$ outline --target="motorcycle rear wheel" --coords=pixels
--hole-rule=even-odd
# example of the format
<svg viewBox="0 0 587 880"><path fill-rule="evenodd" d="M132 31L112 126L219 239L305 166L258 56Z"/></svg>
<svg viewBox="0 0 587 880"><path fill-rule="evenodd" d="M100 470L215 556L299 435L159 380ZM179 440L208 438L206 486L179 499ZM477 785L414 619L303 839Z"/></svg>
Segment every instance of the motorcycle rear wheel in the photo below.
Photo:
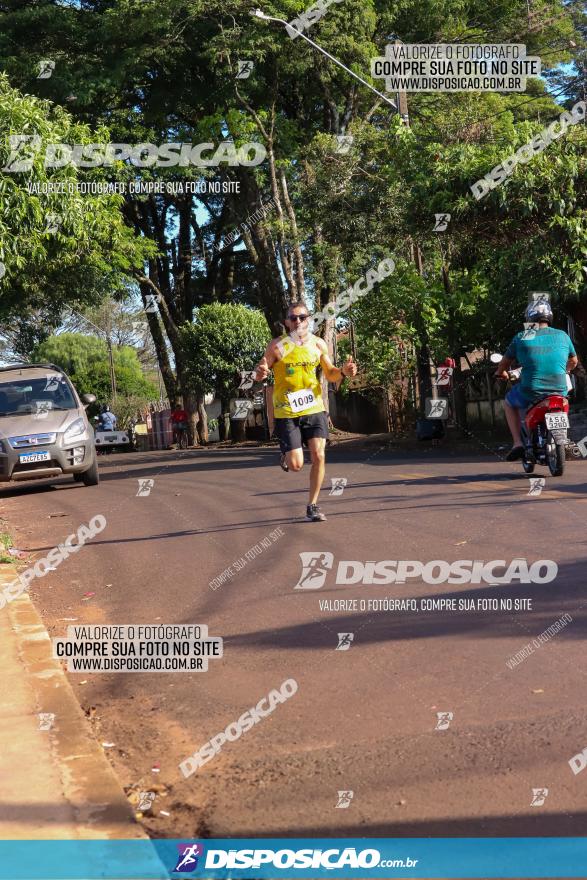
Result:
<svg viewBox="0 0 587 880"><path fill-rule="evenodd" d="M550 473L553 477L562 476L564 471L565 457L565 443L556 443L551 438L547 448L547 461Z"/></svg>

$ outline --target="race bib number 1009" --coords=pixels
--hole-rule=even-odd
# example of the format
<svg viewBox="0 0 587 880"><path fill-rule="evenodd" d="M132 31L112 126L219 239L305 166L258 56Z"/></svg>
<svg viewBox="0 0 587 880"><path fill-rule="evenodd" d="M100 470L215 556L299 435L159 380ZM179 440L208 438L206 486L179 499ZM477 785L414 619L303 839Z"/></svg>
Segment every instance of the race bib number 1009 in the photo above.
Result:
<svg viewBox="0 0 587 880"><path fill-rule="evenodd" d="M313 392L309 388L294 392L289 392L287 395L292 413L300 412L315 404L315 397Z"/></svg>

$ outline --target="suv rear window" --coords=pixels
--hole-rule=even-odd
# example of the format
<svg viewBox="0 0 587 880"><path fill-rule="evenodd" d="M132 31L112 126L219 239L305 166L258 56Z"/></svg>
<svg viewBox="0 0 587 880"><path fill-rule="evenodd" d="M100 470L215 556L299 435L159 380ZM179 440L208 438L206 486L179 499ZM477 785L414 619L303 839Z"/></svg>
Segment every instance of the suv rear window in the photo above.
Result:
<svg viewBox="0 0 587 880"><path fill-rule="evenodd" d="M74 399L65 377L58 374L49 374L26 380L22 379L0 382L0 415L15 415L36 413L44 411L77 409L78 405Z"/></svg>

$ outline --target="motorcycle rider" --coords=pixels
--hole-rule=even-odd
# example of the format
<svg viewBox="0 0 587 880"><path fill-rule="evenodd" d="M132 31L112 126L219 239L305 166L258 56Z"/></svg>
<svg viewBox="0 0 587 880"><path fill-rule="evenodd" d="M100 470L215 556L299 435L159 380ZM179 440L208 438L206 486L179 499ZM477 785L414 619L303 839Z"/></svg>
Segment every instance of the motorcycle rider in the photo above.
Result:
<svg viewBox="0 0 587 880"><path fill-rule="evenodd" d="M176 403L172 410L169 421L169 423L172 429L174 442L179 443L180 432L187 431L188 427L188 415L184 408L178 403Z"/></svg>
<svg viewBox="0 0 587 880"><path fill-rule="evenodd" d="M325 465L325 446L328 435L328 419L323 400L320 380L316 371L321 367L327 380L333 383L357 374L357 367L350 356L341 369L333 365L325 341L309 331L309 313L303 300L289 304L285 321L287 333L271 341L256 369L255 381L263 381L273 369L275 380L273 403L276 433L279 439L281 451L281 468L286 471L300 471L304 465L303 442L307 443L311 457L309 498L306 513L306 520L316 522L327 519L316 503L324 479Z"/></svg>
<svg viewBox="0 0 587 880"><path fill-rule="evenodd" d="M115 414L111 410L108 404L103 404L100 409L100 414L98 418L98 426L100 431L116 431L117 421Z"/></svg>
<svg viewBox="0 0 587 880"><path fill-rule="evenodd" d="M565 376L576 368L578 361L572 341L564 331L551 327L553 315L550 303L545 299L537 299L529 304L525 313L525 323L532 325L527 329L518 333L511 342L496 369L495 375L500 378L509 379L509 373L516 364L522 368L520 381L507 393L504 403L505 416L513 439L513 445L505 460L512 461L524 458L524 449L521 436L522 418L528 408L538 400L550 394L569 395Z"/></svg>

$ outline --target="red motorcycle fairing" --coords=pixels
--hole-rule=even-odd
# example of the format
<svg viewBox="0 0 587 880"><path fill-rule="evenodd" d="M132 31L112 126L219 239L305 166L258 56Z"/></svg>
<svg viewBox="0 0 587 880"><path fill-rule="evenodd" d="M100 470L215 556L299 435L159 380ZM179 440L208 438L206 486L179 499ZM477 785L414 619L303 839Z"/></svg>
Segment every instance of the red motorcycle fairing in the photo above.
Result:
<svg viewBox="0 0 587 880"><path fill-rule="evenodd" d="M553 412L560 411L568 413L569 409L569 403L567 398L561 395L554 394L548 396L534 404L526 413L525 422L528 432L530 432L539 424L544 420L544 415L548 412Z"/></svg>

